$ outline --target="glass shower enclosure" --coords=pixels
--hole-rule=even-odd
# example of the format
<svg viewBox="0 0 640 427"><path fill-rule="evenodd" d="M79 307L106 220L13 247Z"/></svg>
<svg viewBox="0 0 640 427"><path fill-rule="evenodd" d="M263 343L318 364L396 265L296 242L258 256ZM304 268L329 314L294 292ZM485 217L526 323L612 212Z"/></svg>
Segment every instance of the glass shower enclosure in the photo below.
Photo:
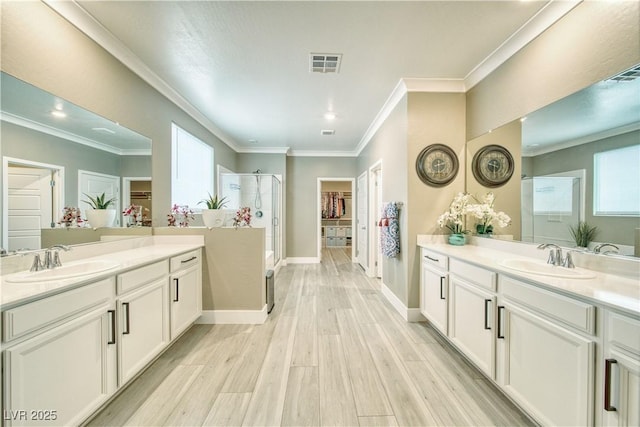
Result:
<svg viewBox="0 0 640 427"><path fill-rule="evenodd" d="M225 208L235 212L242 207L249 207L251 215L251 226L255 228L265 228L265 247L266 255L272 250L274 266L280 261L282 236L280 224L280 218L282 209L281 194L281 180L276 176L271 174L251 173L219 173L219 194L227 200Z"/></svg>

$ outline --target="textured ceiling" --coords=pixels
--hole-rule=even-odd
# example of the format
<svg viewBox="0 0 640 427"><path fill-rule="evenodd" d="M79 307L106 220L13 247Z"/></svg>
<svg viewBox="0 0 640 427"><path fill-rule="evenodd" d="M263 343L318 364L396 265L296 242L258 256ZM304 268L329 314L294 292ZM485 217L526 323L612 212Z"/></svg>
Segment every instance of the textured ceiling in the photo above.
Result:
<svg viewBox="0 0 640 427"><path fill-rule="evenodd" d="M464 79L549 2L527 1L324 2L272 2L183 1L179 2L79 1L79 5L144 63L154 73L241 148L289 147L296 151L353 152L401 78ZM309 53L342 53L343 57L339 74L309 73ZM329 110L336 112L336 119L330 122L322 116ZM335 129L334 136L320 136L321 129Z"/></svg>

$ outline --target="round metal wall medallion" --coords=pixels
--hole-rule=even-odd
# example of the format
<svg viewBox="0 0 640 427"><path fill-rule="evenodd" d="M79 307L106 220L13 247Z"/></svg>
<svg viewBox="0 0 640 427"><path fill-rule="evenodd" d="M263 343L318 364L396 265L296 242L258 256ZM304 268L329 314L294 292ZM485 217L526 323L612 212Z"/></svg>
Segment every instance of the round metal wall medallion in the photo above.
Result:
<svg viewBox="0 0 640 427"><path fill-rule="evenodd" d="M423 149L418 156L416 162L416 170L419 177L425 184L435 187L441 187L447 185L456 177L459 167L458 159L454 151L448 146L441 144L432 144Z"/></svg>
<svg viewBox="0 0 640 427"><path fill-rule="evenodd" d="M474 156L472 162L472 172L477 181L485 187L498 187L503 185L512 177L514 170L514 159L510 152L504 147L497 145L489 145L480 149Z"/></svg>

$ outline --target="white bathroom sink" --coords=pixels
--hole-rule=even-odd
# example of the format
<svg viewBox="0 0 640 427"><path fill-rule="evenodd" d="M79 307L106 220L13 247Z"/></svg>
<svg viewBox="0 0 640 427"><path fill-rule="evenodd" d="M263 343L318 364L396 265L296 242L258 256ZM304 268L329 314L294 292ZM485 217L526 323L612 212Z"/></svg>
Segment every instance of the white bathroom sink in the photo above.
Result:
<svg viewBox="0 0 640 427"><path fill-rule="evenodd" d="M5 277L5 282L12 283L27 283L42 282L66 279L76 277L95 274L117 268L120 263L108 260L94 260L86 262L79 261L61 266L53 269L48 269L35 272L31 272L27 271L9 275Z"/></svg>
<svg viewBox="0 0 640 427"><path fill-rule="evenodd" d="M507 259L500 262L502 266L513 270L528 273L561 278L586 279L595 278L596 275L587 270L576 268L569 268L548 264L542 261L519 259Z"/></svg>

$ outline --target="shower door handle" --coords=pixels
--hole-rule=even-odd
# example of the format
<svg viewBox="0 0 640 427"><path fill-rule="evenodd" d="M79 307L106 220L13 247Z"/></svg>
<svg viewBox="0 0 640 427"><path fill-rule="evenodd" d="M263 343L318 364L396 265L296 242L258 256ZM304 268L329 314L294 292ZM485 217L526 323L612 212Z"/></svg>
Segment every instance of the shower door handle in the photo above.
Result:
<svg viewBox="0 0 640 427"><path fill-rule="evenodd" d="M273 220L273 224L274 226L278 226L279 224L279 222L278 217L274 217Z"/></svg>

